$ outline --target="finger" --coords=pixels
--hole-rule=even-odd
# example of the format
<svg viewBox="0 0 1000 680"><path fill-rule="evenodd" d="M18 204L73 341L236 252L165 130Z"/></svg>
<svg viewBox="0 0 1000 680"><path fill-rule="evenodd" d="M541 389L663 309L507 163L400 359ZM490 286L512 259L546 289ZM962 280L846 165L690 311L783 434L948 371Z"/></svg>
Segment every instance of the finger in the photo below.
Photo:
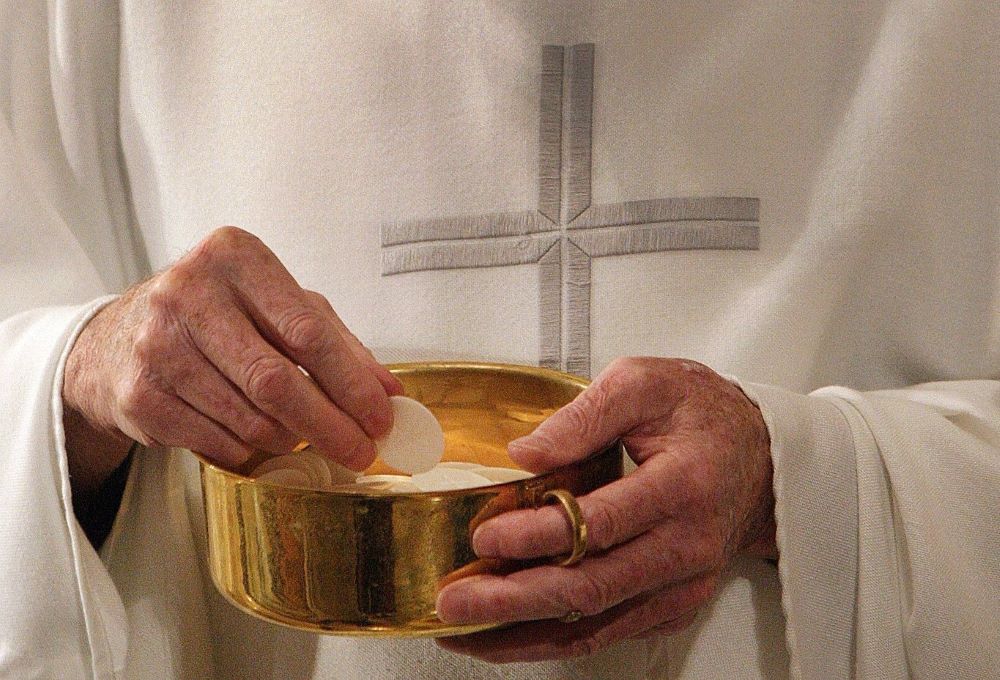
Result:
<svg viewBox="0 0 1000 680"><path fill-rule="evenodd" d="M188 330L199 351L260 410L272 417L290 431L312 443L319 451L354 469L362 469L371 463L375 455L374 444L353 419L331 402L309 377L303 375L296 365L266 342L246 317L234 306L219 305L211 318L189 326Z"/></svg>
<svg viewBox="0 0 1000 680"><path fill-rule="evenodd" d="M401 395L405 391L401 381L376 359L370 350L350 331L337 314L327 298L316 291L305 291L319 309L329 316L330 320L340 331L343 338L349 345L354 352L356 357L373 372L388 395Z"/></svg>
<svg viewBox="0 0 1000 680"><path fill-rule="evenodd" d="M670 516L679 503L685 501L689 495L680 488L685 478L680 469L680 459L669 456L653 456L631 473L578 499L588 533L588 548L591 552L603 550L636 537ZM485 522L477 528L473 536L473 548L479 557L515 559L531 559L566 554L572 550L572 531L564 510L559 505L548 505L537 509L523 509L502 514Z"/></svg>
<svg viewBox="0 0 1000 680"><path fill-rule="evenodd" d="M542 472L584 458L594 452L603 449L635 424L626 413L610 408L607 403L611 396L601 384L595 382L572 401L542 422L530 435L509 442L508 449L510 456L522 467L533 472Z"/></svg>
<svg viewBox="0 0 1000 680"><path fill-rule="evenodd" d="M236 436L210 418L193 409L178 397L161 391L150 389L145 391L143 398L133 400L119 427L126 435L147 446L176 446L196 451L228 467L235 467L245 462L253 451Z"/></svg>
<svg viewBox="0 0 1000 680"><path fill-rule="evenodd" d="M437 600L438 617L451 623L468 623L511 622L560 617L570 611L578 611L588 616L596 615L644 592L660 589L667 584L687 580L706 570L700 555L690 551L681 538L685 531L674 526L664 525L608 552L589 557L574 567L540 566L502 576L481 575L453 582L442 589Z"/></svg>
<svg viewBox="0 0 1000 680"><path fill-rule="evenodd" d="M350 343L345 341L340 331L341 324L332 310L321 312L269 250L261 256L266 258L268 275L265 280L247 268L242 268L233 274L237 284L236 291L243 306L266 337L288 357L306 369L327 396L362 428L369 437L376 438L386 433L392 424L392 411L387 394L368 361L360 362Z"/></svg>
<svg viewBox="0 0 1000 680"><path fill-rule="evenodd" d="M699 592L706 587L695 583L684 583L632 599L596 616L585 617L574 623L563 623L556 620L536 621L497 631L487 631L469 635L438 639L438 644L447 650L475 657L495 663L568 658L589 655L618 642L654 631L658 634L668 634L678 632L692 623L697 616L697 607L706 601Z"/></svg>
<svg viewBox="0 0 1000 680"><path fill-rule="evenodd" d="M612 365L572 401L544 421L529 435L510 442L508 450L514 460L530 471L539 472L575 461L603 448L640 423L642 419L642 409L636 407L644 395L626 384L625 377L629 374ZM628 393L626 403L620 403L622 391Z"/></svg>
<svg viewBox="0 0 1000 680"><path fill-rule="evenodd" d="M204 414L230 431L251 448L277 454L289 453L299 441L298 436L259 409L237 388L203 357L193 358L183 377L173 383L175 394L195 410Z"/></svg>
<svg viewBox="0 0 1000 680"><path fill-rule="evenodd" d="M529 435L509 443L509 454L522 466L534 472L543 471L581 459L635 430L646 431L653 427L664 432L669 430L671 413L691 389L692 363L653 358L631 357L616 360L596 378L594 382L572 402L555 413Z"/></svg>

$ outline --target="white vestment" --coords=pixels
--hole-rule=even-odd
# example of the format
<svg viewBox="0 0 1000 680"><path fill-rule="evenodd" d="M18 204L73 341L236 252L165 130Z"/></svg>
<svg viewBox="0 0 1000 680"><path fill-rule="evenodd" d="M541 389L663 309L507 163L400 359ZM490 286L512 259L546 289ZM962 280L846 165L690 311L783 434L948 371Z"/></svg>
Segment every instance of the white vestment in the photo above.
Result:
<svg viewBox="0 0 1000 680"><path fill-rule="evenodd" d="M0 677L23 678L785 678L987 678L1000 668L1000 244L997 195L998 10L989 2L899 1L584 3L292 2L0 1L0 423ZM595 374L616 356L644 354L695 358L740 381L766 415L774 457L780 566L739 559L695 624L679 636L623 644L573 662L492 666L441 651L430 642L316 637L260 622L224 603L204 574L204 534L195 466L187 454L149 449L136 456L114 530L97 555L74 520L64 446L60 386L67 351L82 325L113 295L149 271L165 267L217 225L237 224L261 236L303 286L326 294L349 327L385 361L462 358L552 365Z"/></svg>

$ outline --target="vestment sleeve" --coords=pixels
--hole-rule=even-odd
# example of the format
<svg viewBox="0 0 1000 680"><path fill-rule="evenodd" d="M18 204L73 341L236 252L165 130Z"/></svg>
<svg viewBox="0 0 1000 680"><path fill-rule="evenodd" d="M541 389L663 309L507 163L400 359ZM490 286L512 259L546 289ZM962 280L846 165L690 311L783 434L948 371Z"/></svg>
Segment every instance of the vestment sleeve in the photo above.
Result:
<svg viewBox="0 0 1000 680"><path fill-rule="evenodd" d="M760 384L743 387L760 406L772 436L780 574L793 677L826 678L990 677L1000 664L1000 541L1000 382L984 380L931 383L900 390L861 392L835 386L804 396Z"/></svg>
<svg viewBox="0 0 1000 680"><path fill-rule="evenodd" d="M0 677L110 678L124 663L126 633L124 608L110 577L73 515L62 421L61 376L68 351L81 327L118 290L135 278L142 266L131 241L117 156L115 109L117 21L114 3L0 1L0 191L0 439L0 643Z"/></svg>

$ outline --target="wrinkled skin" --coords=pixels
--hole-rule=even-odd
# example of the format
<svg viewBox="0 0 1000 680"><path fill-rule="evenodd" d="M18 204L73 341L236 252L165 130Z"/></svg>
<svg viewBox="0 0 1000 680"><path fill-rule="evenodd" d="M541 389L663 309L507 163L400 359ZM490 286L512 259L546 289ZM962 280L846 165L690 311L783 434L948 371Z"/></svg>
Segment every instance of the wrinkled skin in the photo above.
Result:
<svg viewBox="0 0 1000 680"><path fill-rule="evenodd" d="M178 446L196 450L229 467L245 461L254 450L287 454L300 439L308 439L319 451L357 470L367 466L375 457L373 440L391 428L392 412L387 396L403 392L400 384L346 328L323 296L301 288L269 249L255 236L231 226L213 231L177 263L132 288L102 310L86 326L68 356L63 391L67 445L74 497L91 494L123 459L132 440L148 445Z"/></svg>
<svg viewBox="0 0 1000 680"><path fill-rule="evenodd" d="M693 621L699 607L711 599L722 571L737 552L775 558L770 440L760 412L739 388L704 366L690 361L635 357L614 362L576 400L552 416L531 435L510 444L510 454L520 465L537 472L575 461L621 438L638 468L624 478L578 500L590 533L588 552L583 561L573 567L539 566L504 576L478 575L451 583L438 594L438 616L452 623L515 622L513 627L438 641L444 648L495 662L540 660L588 654L623 639L678 632ZM571 549L571 537L564 511L556 505L504 514L480 526L473 537L474 550L482 557L524 559L564 555ZM574 610L585 616L572 624L557 620Z"/></svg>

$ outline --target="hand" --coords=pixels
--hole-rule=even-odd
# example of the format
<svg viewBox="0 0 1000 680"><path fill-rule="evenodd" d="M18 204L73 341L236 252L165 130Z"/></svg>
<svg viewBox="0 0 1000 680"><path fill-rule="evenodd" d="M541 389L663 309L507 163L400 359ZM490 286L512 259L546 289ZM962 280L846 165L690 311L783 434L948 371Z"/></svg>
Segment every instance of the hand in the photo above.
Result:
<svg viewBox="0 0 1000 680"><path fill-rule="evenodd" d="M121 443L131 439L147 445L179 446L196 450L230 467L244 462L254 450L287 454L300 439L308 439L318 450L351 467L361 469L375 458L373 439L390 429L392 416L388 395L403 392L399 381L380 365L348 330L322 295L300 288L273 253L257 238L232 226L216 230L170 268L133 287L94 317L81 334L68 356L63 389L71 476L85 486L98 485L125 456Z"/></svg>
<svg viewBox="0 0 1000 680"><path fill-rule="evenodd" d="M515 622L515 627L439 640L444 648L497 662L538 660L588 654L622 639L677 632L692 622L699 607L711 598L721 573L733 556L742 550L775 557L769 435L759 411L737 387L701 364L674 359L618 359L574 401L548 419L532 434L510 444L510 455L520 464L536 473L575 461L621 438L638 468L626 477L578 499L588 530L589 550L583 561L571 567L539 566L504 576L480 575L453 582L439 593L437 608L440 619L454 623ZM473 536L473 548L481 558L530 559L565 555L571 547L567 518L558 505L503 514L481 525ZM570 624L558 621L573 611L584 617Z"/></svg>

